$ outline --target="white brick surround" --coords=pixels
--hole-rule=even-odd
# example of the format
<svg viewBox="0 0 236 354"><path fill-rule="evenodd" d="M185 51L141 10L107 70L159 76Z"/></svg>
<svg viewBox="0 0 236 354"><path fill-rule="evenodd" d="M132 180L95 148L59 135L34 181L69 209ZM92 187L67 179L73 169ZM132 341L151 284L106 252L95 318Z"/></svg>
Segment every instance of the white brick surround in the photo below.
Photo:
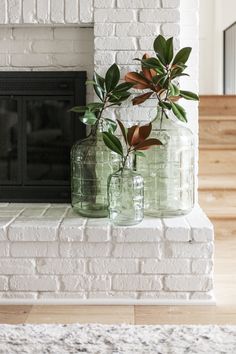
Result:
<svg viewBox="0 0 236 354"><path fill-rule="evenodd" d="M31 302L35 300L43 302L47 302L53 299L78 302L97 303L111 302L140 303L169 303L173 300L177 303L195 302L199 303L212 301L213 235L212 225L201 210L197 207L189 216L173 219L146 219L136 227L123 228L110 226L107 219L83 219L74 214L69 205L25 204L5 204L1 203L0 208L0 302L12 300Z"/></svg>
<svg viewBox="0 0 236 354"><path fill-rule="evenodd" d="M0 204L0 303L9 302L40 302L111 303L166 304L211 303L213 299L212 287L213 271L213 226L198 207L189 216L172 219L145 219L142 224L131 228L112 228L106 220L83 219L74 214L68 205L14 204ZM152 49L152 43L157 34L175 37L175 47L193 45L193 53L188 71L192 78L187 81L183 80L183 87L198 92L198 0L0 0L0 71L25 70L86 70L90 79L94 68L102 74L114 61L119 65L123 76L125 72L138 69L133 59ZM141 107L122 107L110 113L127 121L146 120L153 117L153 105L149 103ZM186 104L190 128L198 141L198 112L196 103ZM88 90L88 101L93 93Z"/></svg>
<svg viewBox="0 0 236 354"><path fill-rule="evenodd" d="M80 24L82 27L84 23L87 26L93 22L93 0L0 0L0 6L1 10L0 17L0 25L36 25L34 24L43 25L67 25Z"/></svg>

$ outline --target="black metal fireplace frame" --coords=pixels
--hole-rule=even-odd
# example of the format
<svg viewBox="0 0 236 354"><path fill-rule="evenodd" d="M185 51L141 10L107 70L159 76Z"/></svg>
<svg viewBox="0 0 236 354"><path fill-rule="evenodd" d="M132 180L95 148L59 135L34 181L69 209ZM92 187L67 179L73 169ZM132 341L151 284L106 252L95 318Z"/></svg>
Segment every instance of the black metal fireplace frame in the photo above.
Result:
<svg viewBox="0 0 236 354"><path fill-rule="evenodd" d="M14 98L18 103L18 110L23 111L22 99L29 98L40 99L52 97L61 99L65 98L71 102L71 106L78 105L86 105L86 86L85 84L87 75L85 71L70 71L64 72L48 71L30 72L0 72L0 98ZM23 186L18 179L15 184L4 181L4 184L0 182L0 202L46 202L61 203L70 201L70 181L62 182L64 181L43 181L39 183L31 181ZM81 123L74 113L71 113L73 136L73 141L84 138L86 134L86 130L85 125ZM19 151L22 154L21 142L24 137L23 131L18 130L18 145ZM18 168L20 170L23 163L22 157L20 154ZM42 85L48 82L48 86L42 90ZM26 79L22 85L22 77ZM32 85L32 91L30 89Z"/></svg>

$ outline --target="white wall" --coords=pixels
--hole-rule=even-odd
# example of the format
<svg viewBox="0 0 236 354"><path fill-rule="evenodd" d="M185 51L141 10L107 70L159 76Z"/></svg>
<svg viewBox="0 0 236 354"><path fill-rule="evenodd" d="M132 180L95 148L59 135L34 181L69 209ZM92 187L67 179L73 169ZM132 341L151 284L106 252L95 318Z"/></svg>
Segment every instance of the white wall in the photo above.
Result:
<svg viewBox="0 0 236 354"><path fill-rule="evenodd" d="M199 81L201 94L223 94L223 31L229 26L236 21L236 0L200 0L200 74Z"/></svg>
<svg viewBox="0 0 236 354"><path fill-rule="evenodd" d="M216 0L216 12L215 41L215 70L219 69L218 70L218 75L216 76L216 80L215 85L217 94L223 94L223 31L235 22L236 22L236 0Z"/></svg>
<svg viewBox="0 0 236 354"><path fill-rule="evenodd" d="M200 10L199 33L199 43L200 47L199 66L200 75L199 76L199 85L201 94L205 94L214 93L214 72L212 64L214 64L214 42L215 32L214 28L215 24L215 0L200 0Z"/></svg>
<svg viewBox="0 0 236 354"><path fill-rule="evenodd" d="M180 0L180 33L179 37L180 41L180 47L192 47L192 51L189 60L187 64L188 66L187 72L191 77L183 77L180 82L182 89L183 89L195 92L199 92L199 70L198 72L199 64L199 35L198 31L199 15L199 0ZM185 108L188 114L188 125L191 129L196 135L196 143L198 139L197 137L198 131L198 106L197 102L182 100L181 103Z"/></svg>

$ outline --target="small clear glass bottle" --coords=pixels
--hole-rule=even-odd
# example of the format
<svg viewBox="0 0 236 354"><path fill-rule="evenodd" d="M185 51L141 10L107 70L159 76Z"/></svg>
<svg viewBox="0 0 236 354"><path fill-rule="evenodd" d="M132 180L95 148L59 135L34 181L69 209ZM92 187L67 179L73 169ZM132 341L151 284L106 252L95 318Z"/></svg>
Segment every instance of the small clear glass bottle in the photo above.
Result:
<svg viewBox="0 0 236 354"><path fill-rule="evenodd" d="M194 183L195 174L194 165L194 137L192 132L182 124L171 119L163 117L163 121L159 118L153 124L152 137L160 140L164 145L155 147L145 152L146 158L137 157L136 170L143 175L145 186L145 214L156 217L174 217L180 215L184 215L190 212L194 205L195 184Z"/></svg>
<svg viewBox="0 0 236 354"><path fill-rule="evenodd" d="M89 137L74 144L71 151L71 192L72 206L75 211L81 215L86 217L97 218L108 217L107 184L108 176L119 168L120 164L120 157L105 146L102 136L102 126L96 129L92 129L91 133Z"/></svg>
<svg viewBox="0 0 236 354"><path fill-rule="evenodd" d="M144 214L144 184L143 177L139 174L133 170L133 158L129 158L126 163L124 168L117 171L109 176L108 181L108 203L109 217L111 221L114 225L127 226L135 225L139 223L143 220Z"/></svg>

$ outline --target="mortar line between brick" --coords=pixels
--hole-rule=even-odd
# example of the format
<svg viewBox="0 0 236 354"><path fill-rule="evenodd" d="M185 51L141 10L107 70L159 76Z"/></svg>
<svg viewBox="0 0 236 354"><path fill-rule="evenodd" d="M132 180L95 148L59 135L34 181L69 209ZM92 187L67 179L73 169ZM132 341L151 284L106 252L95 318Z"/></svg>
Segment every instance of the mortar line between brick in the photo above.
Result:
<svg viewBox="0 0 236 354"><path fill-rule="evenodd" d="M193 229L190 223L186 217L184 217L184 219L187 224L190 228L190 238L189 243L193 243L194 240L193 235Z"/></svg>
<svg viewBox="0 0 236 354"><path fill-rule="evenodd" d="M48 18L50 22L50 24L53 24L52 19L52 10L51 12L52 8L51 0L48 0Z"/></svg>
<svg viewBox="0 0 236 354"><path fill-rule="evenodd" d="M66 23L66 1L63 1L63 22Z"/></svg>
<svg viewBox="0 0 236 354"><path fill-rule="evenodd" d="M19 22L20 24L24 23L23 14L23 0L19 0L20 12L20 17Z"/></svg>
<svg viewBox="0 0 236 354"><path fill-rule="evenodd" d="M9 228L12 223L24 212L26 208L23 208L22 210L15 215L16 216L12 218L9 223L6 224L6 237L8 241L10 241L8 235L9 237Z"/></svg>
<svg viewBox="0 0 236 354"><path fill-rule="evenodd" d="M46 206L44 210L40 216L43 217L47 211L51 206L51 204L48 204L48 206Z"/></svg>

